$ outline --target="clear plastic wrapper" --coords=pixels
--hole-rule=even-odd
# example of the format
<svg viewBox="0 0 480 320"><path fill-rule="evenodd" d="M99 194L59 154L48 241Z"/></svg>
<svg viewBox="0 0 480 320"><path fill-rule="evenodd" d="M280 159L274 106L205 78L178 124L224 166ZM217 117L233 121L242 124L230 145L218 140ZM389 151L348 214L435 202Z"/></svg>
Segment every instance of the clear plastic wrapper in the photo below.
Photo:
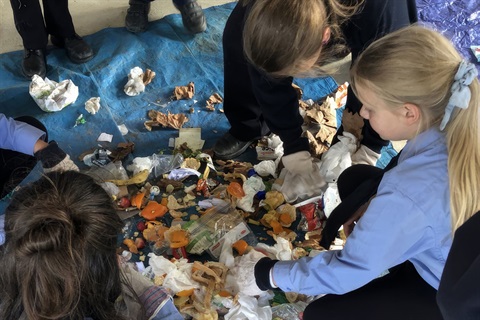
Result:
<svg viewBox="0 0 480 320"><path fill-rule="evenodd" d="M306 309L307 303L302 301L298 301L295 303L287 303L279 305L272 307L272 320L301 320L300 314Z"/></svg>
<svg viewBox="0 0 480 320"><path fill-rule="evenodd" d="M184 160L182 154L178 153L174 155L161 155L153 154L152 157L152 163L154 170L155 177L157 177L174 169L180 167L180 166Z"/></svg>
<svg viewBox="0 0 480 320"><path fill-rule="evenodd" d="M218 260L223 243L222 239L229 233L229 237L233 237L235 241L243 238L249 245L255 246L258 241L248 226L244 221L242 214L228 203L213 207L206 213L197 220L189 222L183 226L183 229L188 230L190 241L186 248L187 252L194 254L201 254L207 250L212 258Z"/></svg>

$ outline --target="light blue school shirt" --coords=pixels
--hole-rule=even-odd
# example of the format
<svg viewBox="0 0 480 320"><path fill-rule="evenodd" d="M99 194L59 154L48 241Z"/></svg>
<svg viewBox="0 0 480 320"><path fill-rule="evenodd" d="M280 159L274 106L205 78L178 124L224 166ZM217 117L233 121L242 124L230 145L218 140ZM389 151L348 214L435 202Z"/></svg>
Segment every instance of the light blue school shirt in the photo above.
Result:
<svg viewBox="0 0 480 320"><path fill-rule="evenodd" d="M34 145L39 139L45 135L45 132L35 127L23 122L17 121L2 114L0 114L0 149L12 150L33 156Z"/></svg>
<svg viewBox="0 0 480 320"><path fill-rule="evenodd" d="M431 129L422 133L406 144L398 160L398 165L385 174L378 188L377 195L371 202L363 217L359 220L342 251L326 251L312 258L307 257L296 261L280 261L273 267L273 279L282 290L287 292L292 291L311 295L324 294L344 294L363 286L378 276L384 271L407 260L411 261L422 278L434 288L438 289L439 282L452 241L449 201L449 187L447 165L447 150L444 134L436 129Z"/></svg>

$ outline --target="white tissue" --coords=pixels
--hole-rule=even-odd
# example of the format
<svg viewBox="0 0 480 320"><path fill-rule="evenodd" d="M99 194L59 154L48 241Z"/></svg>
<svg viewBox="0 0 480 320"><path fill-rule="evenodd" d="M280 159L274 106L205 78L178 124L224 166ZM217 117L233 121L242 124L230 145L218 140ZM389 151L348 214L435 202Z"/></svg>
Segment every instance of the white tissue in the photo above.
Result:
<svg viewBox="0 0 480 320"><path fill-rule="evenodd" d="M40 108L46 112L54 112L62 110L65 107L75 102L79 94L78 87L70 80L64 80L58 83L47 78L43 79L39 75L34 75L29 86L29 93Z"/></svg>
<svg viewBox="0 0 480 320"><path fill-rule="evenodd" d="M130 70L130 72L128 76L128 80L124 87L124 91L127 95L131 96L135 96L145 91L145 86L143 82L143 70L139 67L137 66Z"/></svg>
<svg viewBox="0 0 480 320"><path fill-rule="evenodd" d="M85 102L85 110L91 114L94 115L99 111L100 107L100 97L93 97L91 98Z"/></svg>

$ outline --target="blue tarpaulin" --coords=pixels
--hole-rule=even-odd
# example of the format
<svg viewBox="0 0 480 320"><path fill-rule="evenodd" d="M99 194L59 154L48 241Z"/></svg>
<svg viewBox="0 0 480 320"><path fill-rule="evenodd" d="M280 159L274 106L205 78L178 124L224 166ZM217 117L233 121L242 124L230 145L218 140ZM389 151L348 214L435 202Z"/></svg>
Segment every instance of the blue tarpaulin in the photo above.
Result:
<svg viewBox="0 0 480 320"><path fill-rule="evenodd" d="M107 28L84 38L98 55L86 64L77 65L69 61L63 49L48 48L47 65L47 78L58 82L69 78L79 89L79 95L75 103L58 112L46 113L39 108L28 93L29 81L21 75L20 63L24 53L20 51L0 54L0 112L12 117L24 115L34 116L44 123L49 132L49 138L56 141L82 168L82 164L78 159L79 155L98 145L97 138L102 132L113 134L113 143L102 143L109 149L114 149L119 142L130 141L135 143L134 156L149 156L156 152L168 150L168 139L178 137L178 130L166 128L149 132L144 126L148 111L152 109L164 112L185 113L190 119L183 127L201 127L205 148L211 148L217 139L230 128L224 113L219 111L222 105L216 107L216 111L209 111L205 108L207 99L215 92L223 96L223 67L222 36L225 22L234 6L234 2L205 9L208 25L206 32L196 35L189 34L184 28L179 14L170 15L150 23L147 31L140 34L129 33L125 28ZM136 66L155 71L156 76L144 93L133 97L127 96L123 90L130 69ZM327 77L321 79L299 80L295 82L303 88L305 99L317 100L336 89L337 85L333 78ZM185 86L193 80L196 91L194 99L171 101L175 86ZM84 103L91 97L101 97L101 108L97 114L91 115L84 109ZM86 120L85 124L74 127L75 120L81 113ZM117 125L125 124L130 132L122 137ZM193 106L195 113L188 113Z"/></svg>
<svg viewBox="0 0 480 320"><path fill-rule="evenodd" d="M77 157L85 151L97 146L96 138L103 132L113 134L113 142L104 146L113 149L119 142L130 141L135 143L135 156L148 156L159 151L168 149L168 140L178 136L178 130L164 129L148 132L143 124L147 117L148 110L155 109L163 112L186 113L189 119L184 127L201 127L206 149L212 147L214 143L229 127L226 117L220 111L221 105L212 112L205 108L207 98L216 92L223 96L223 74L222 35L225 22L236 2L205 9L208 25L206 32L196 35L189 34L184 28L179 14L170 15L150 23L148 31L140 34L129 33L125 28L108 28L85 37L97 54L95 58L85 64L77 65L68 60L63 49L48 48L47 61L48 65L47 78L56 81L71 79L79 88L80 93L75 103L56 113L44 113L35 103L28 93L29 81L21 75L20 64L23 52L19 51L0 54L0 112L12 117L27 115L35 116L48 127L50 139L54 140L80 164ZM480 43L480 29L479 25L480 5L478 0L449 1L441 0L417 0L420 19L449 36L467 59L475 61L468 47ZM156 77L143 94L133 97L127 96L123 91L130 69L136 66L155 71ZM334 90L337 86L332 77L317 79L299 79L295 81L303 90L305 99L317 100ZM197 92L192 100L169 101L175 86L187 85L191 80L195 83ZM91 97L101 97L101 108L98 114L92 116L84 110L84 103ZM383 151L381 162L382 167L395 152L390 147ZM80 114L84 115L87 124L74 127L75 121ZM130 132L125 136L120 135L117 125L125 124ZM193 114L188 113L191 106L196 110Z"/></svg>
<svg viewBox="0 0 480 320"><path fill-rule="evenodd" d="M46 113L40 110L28 93L29 82L21 75L20 64L23 52L18 51L0 55L0 112L13 117L23 115L35 116L45 124L50 134L50 138L56 140L63 149L75 159L83 152L97 145L96 139L103 131L113 135L112 147L124 140L135 142L135 156L148 156L157 151L167 149L169 138L178 137L178 129L165 129L149 132L144 126L148 110L155 109L163 112L186 113L190 120L183 127L201 127L206 149L213 146L214 142L230 127L226 118L220 110L221 105L213 112L206 109L206 100L215 92L223 96L223 70L222 35L225 23L235 3L205 9L208 25L206 32L195 36L188 33L183 27L180 14L169 15L157 21L151 22L147 32L139 34L130 33L124 28L110 28L102 30L85 38L98 55L92 60L79 66L69 61L62 49L49 48L47 59L48 68L47 77L55 81L70 79L79 87L79 96L75 103L56 113ZM152 83L147 86L145 92L135 97L127 96L123 90L130 69L136 66L155 71L156 76ZM317 100L336 88L336 83L331 77L321 79L296 81L304 90L305 98ZM170 101L175 86L186 86L191 81L195 82L196 93L192 100ZM90 115L84 108L84 102L92 97L101 97L101 108L98 114ZM84 115L87 124L74 127L75 121L80 114ZM129 131L128 135L122 137L117 126L125 124ZM191 106L196 110L193 114L188 113Z"/></svg>

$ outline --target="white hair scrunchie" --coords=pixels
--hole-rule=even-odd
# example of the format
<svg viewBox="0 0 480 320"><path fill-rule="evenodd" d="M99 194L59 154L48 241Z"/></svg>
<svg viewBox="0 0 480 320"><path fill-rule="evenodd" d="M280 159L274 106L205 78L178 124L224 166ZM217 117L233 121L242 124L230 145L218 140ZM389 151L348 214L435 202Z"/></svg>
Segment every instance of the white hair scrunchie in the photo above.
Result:
<svg viewBox="0 0 480 320"><path fill-rule="evenodd" d="M455 107L463 109L467 109L471 98L471 91L469 86L472 82L478 75L478 71L475 66L475 65L464 60L461 61L457 73L455 74L454 81L451 88L451 96L445 109L445 113L440 126L440 130L443 130L450 119L451 115Z"/></svg>

